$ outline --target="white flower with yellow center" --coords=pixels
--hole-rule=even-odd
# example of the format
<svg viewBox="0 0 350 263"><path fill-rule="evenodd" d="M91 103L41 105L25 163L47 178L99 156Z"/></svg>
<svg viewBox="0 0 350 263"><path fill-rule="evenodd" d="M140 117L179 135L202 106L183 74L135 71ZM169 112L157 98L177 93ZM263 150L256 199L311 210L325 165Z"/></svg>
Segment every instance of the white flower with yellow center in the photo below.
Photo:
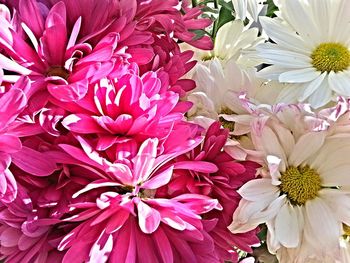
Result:
<svg viewBox="0 0 350 263"><path fill-rule="evenodd" d="M295 84L286 91L289 97L293 97L300 102L310 103L312 107L317 108L324 106L338 95L350 97L350 1L346 0L279 0L279 11L276 18L260 17L260 21L266 34L272 39L274 43L266 43L257 47L259 54L267 63L272 65L260 71L259 76L267 78Z"/></svg>
<svg viewBox="0 0 350 263"><path fill-rule="evenodd" d="M340 254L339 239L342 233L342 224L350 224L350 200L349 191L344 188L350 186L350 141L349 137L344 138L344 134L339 135L319 127L328 127L322 121L304 112L295 105L276 108L275 115L268 117L262 116L253 120L251 135L255 148L262 154L268 173L263 174L262 178L255 179L242 186L239 191L242 199L233 216L233 221L229 228L233 233L243 233L252 229L263 223L268 226L267 244L270 252L277 253L281 262L306 262L312 258L321 259L326 257L339 258Z"/></svg>

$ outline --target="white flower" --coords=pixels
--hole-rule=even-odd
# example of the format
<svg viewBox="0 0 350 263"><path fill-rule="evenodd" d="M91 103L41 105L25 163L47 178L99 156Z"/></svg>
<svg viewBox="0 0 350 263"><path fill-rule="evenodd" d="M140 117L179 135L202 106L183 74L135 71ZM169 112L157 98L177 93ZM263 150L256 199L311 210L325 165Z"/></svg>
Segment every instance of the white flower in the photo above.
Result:
<svg viewBox="0 0 350 263"><path fill-rule="evenodd" d="M215 45L213 51L203 51L192 47L187 44L180 44L182 50L193 50L195 53L194 57L195 59L204 63L217 57L223 65L233 58L242 70L254 67L262 63L262 59L257 55L256 46L264 42L265 38L258 35L259 31L257 28L250 28L244 25L241 20L236 20L224 24L218 31L215 41Z"/></svg>
<svg viewBox="0 0 350 263"><path fill-rule="evenodd" d="M259 13L261 12L264 7L264 4L266 4L266 0L232 0L233 6L235 11L236 19L240 19L244 21L247 17L250 21L251 20L257 21Z"/></svg>
<svg viewBox="0 0 350 263"><path fill-rule="evenodd" d="M309 102L313 108L318 108L324 106L338 95L350 97L350 0L279 0L280 11L277 18L260 17L260 21L266 33L275 43L264 43L257 48L261 57L265 58L265 62L272 65L259 72L259 76L271 79L275 79L281 82L293 83L294 87L290 87L286 92L300 102Z"/></svg>
<svg viewBox="0 0 350 263"><path fill-rule="evenodd" d="M344 188L350 186L350 160L346 157L350 155L350 142L349 137L339 136L332 131L330 135L327 130L317 129L328 126L311 114L303 111L295 105L280 106L273 116L261 116L253 121L251 134L253 143L265 160L265 168L269 171L261 178L252 180L241 187L239 192L243 198L233 216L233 221L229 228L235 233L242 233L255 228L258 224L266 223L268 229L267 244L270 252L277 253L281 262L306 262L310 259L339 258L340 254L339 238L342 233L342 223L349 225L350 221L350 199L349 192Z"/></svg>

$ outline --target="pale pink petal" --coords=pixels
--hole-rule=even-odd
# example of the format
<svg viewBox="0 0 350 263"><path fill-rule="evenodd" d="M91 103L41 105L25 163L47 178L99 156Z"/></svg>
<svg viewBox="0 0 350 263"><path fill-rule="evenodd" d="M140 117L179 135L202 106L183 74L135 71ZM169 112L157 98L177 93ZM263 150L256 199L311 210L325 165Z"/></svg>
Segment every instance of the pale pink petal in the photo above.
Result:
<svg viewBox="0 0 350 263"><path fill-rule="evenodd" d="M163 171L153 176L148 180L142 184L142 188L147 189L155 189L159 188L164 185L168 184L173 174L173 170L174 168L175 167L171 166L170 167Z"/></svg>
<svg viewBox="0 0 350 263"><path fill-rule="evenodd" d="M160 215L158 211L152 208L140 200L137 204L138 214L139 225L142 231L145 233L149 234L154 232L159 226L161 219Z"/></svg>

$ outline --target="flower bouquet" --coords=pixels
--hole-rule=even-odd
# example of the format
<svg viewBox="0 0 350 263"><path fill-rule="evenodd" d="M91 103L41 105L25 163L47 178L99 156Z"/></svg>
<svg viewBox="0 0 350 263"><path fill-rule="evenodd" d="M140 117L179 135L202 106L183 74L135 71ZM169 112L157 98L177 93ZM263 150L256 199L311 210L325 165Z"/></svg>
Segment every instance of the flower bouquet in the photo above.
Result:
<svg viewBox="0 0 350 263"><path fill-rule="evenodd" d="M49 0L0 0L0 261L8 263L156 263L213 263L217 262L268 263L350 262L350 0Z"/></svg>

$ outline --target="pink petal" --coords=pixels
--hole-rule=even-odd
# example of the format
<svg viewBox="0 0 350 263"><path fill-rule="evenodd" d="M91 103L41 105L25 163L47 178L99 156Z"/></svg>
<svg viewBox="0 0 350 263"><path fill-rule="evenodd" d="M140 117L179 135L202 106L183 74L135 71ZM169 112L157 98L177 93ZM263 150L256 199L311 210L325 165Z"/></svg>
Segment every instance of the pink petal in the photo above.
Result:
<svg viewBox="0 0 350 263"><path fill-rule="evenodd" d="M158 227L160 223L161 219L159 212L151 207L144 203L140 200L137 204L138 214L139 225L142 231L147 234L153 233Z"/></svg>
<svg viewBox="0 0 350 263"><path fill-rule="evenodd" d="M19 11L21 18L22 21L28 25L30 25L31 30L35 35L38 39L40 37L44 29L44 20L39 8L37 2L33 0L20 0L19 3Z"/></svg>
<svg viewBox="0 0 350 263"><path fill-rule="evenodd" d="M81 133L82 134L97 133L104 132L104 129L101 128L91 116L84 114L72 114L68 116L62 121L62 125L69 130L73 132Z"/></svg>
<svg viewBox="0 0 350 263"><path fill-rule="evenodd" d="M114 182L107 181L106 179L99 179L101 180L97 180L87 185L82 189L77 192L71 197L76 198L80 195L93 189L94 189L102 187L110 187L121 186L121 184Z"/></svg>
<svg viewBox="0 0 350 263"><path fill-rule="evenodd" d="M39 152L30 148L23 146L21 151L12 154L13 162L16 166L29 173L38 176L47 176L53 173L57 168L56 163L44 153Z"/></svg>
<svg viewBox="0 0 350 263"><path fill-rule="evenodd" d="M218 171L218 167L214 164L209 162L201 161L182 161L174 164L174 169L184 169L198 172L209 173L214 173Z"/></svg>
<svg viewBox="0 0 350 263"><path fill-rule="evenodd" d="M21 142L18 137L10 135L0 135L0 152L13 153L18 151L21 150L22 146Z"/></svg>
<svg viewBox="0 0 350 263"><path fill-rule="evenodd" d="M75 101L82 99L86 94L88 90L88 80L86 79L81 80L81 81L66 85L60 85L49 83L48 83L47 87L50 94L55 98L60 101L68 102Z"/></svg>
<svg viewBox="0 0 350 263"><path fill-rule="evenodd" d="M154 176L153 176L148 180L142 184L142 188L147 189L156 189L162 186L168 184L173 174L173 166L170 166L170 167L160 173L159 173Z"/></svg>
<svg viewBox="0 0 350 263"><path fill-rule="evenodd" d="M23 91L14 87L7 92L0 98L0 125L1 129L5 128L8 124L10 122L14 121L17 116L23 109L27 104L27 99Z"/></svg>
<svg viewBox="0 0 350 263"><path fill-rule="evenodd" d="M119 230L124 224L129 217L130 215L130 213L124 209L121 209L111 217L107 224L106 232L107 234L112 233Z"/></svg>
<svg viewBox="0 0 350 263"><path fill-rule="evenodd" d="M90 262L107 262L109 255L111 252L113 248L113 237L110 233L109 235L104 232L103 232L93 245L90 251Z"/></svg>
<svg viewBox="0 0 350 263"><path fill-rule="evenodd" d="M140 147L138 154L133 158L134 168L134 172L135 180L138 181L146 181L148 178L152 170L154 164L157 151L158 139L154 138L155 139L148 139L144 142L142 144Z"/></svg>

